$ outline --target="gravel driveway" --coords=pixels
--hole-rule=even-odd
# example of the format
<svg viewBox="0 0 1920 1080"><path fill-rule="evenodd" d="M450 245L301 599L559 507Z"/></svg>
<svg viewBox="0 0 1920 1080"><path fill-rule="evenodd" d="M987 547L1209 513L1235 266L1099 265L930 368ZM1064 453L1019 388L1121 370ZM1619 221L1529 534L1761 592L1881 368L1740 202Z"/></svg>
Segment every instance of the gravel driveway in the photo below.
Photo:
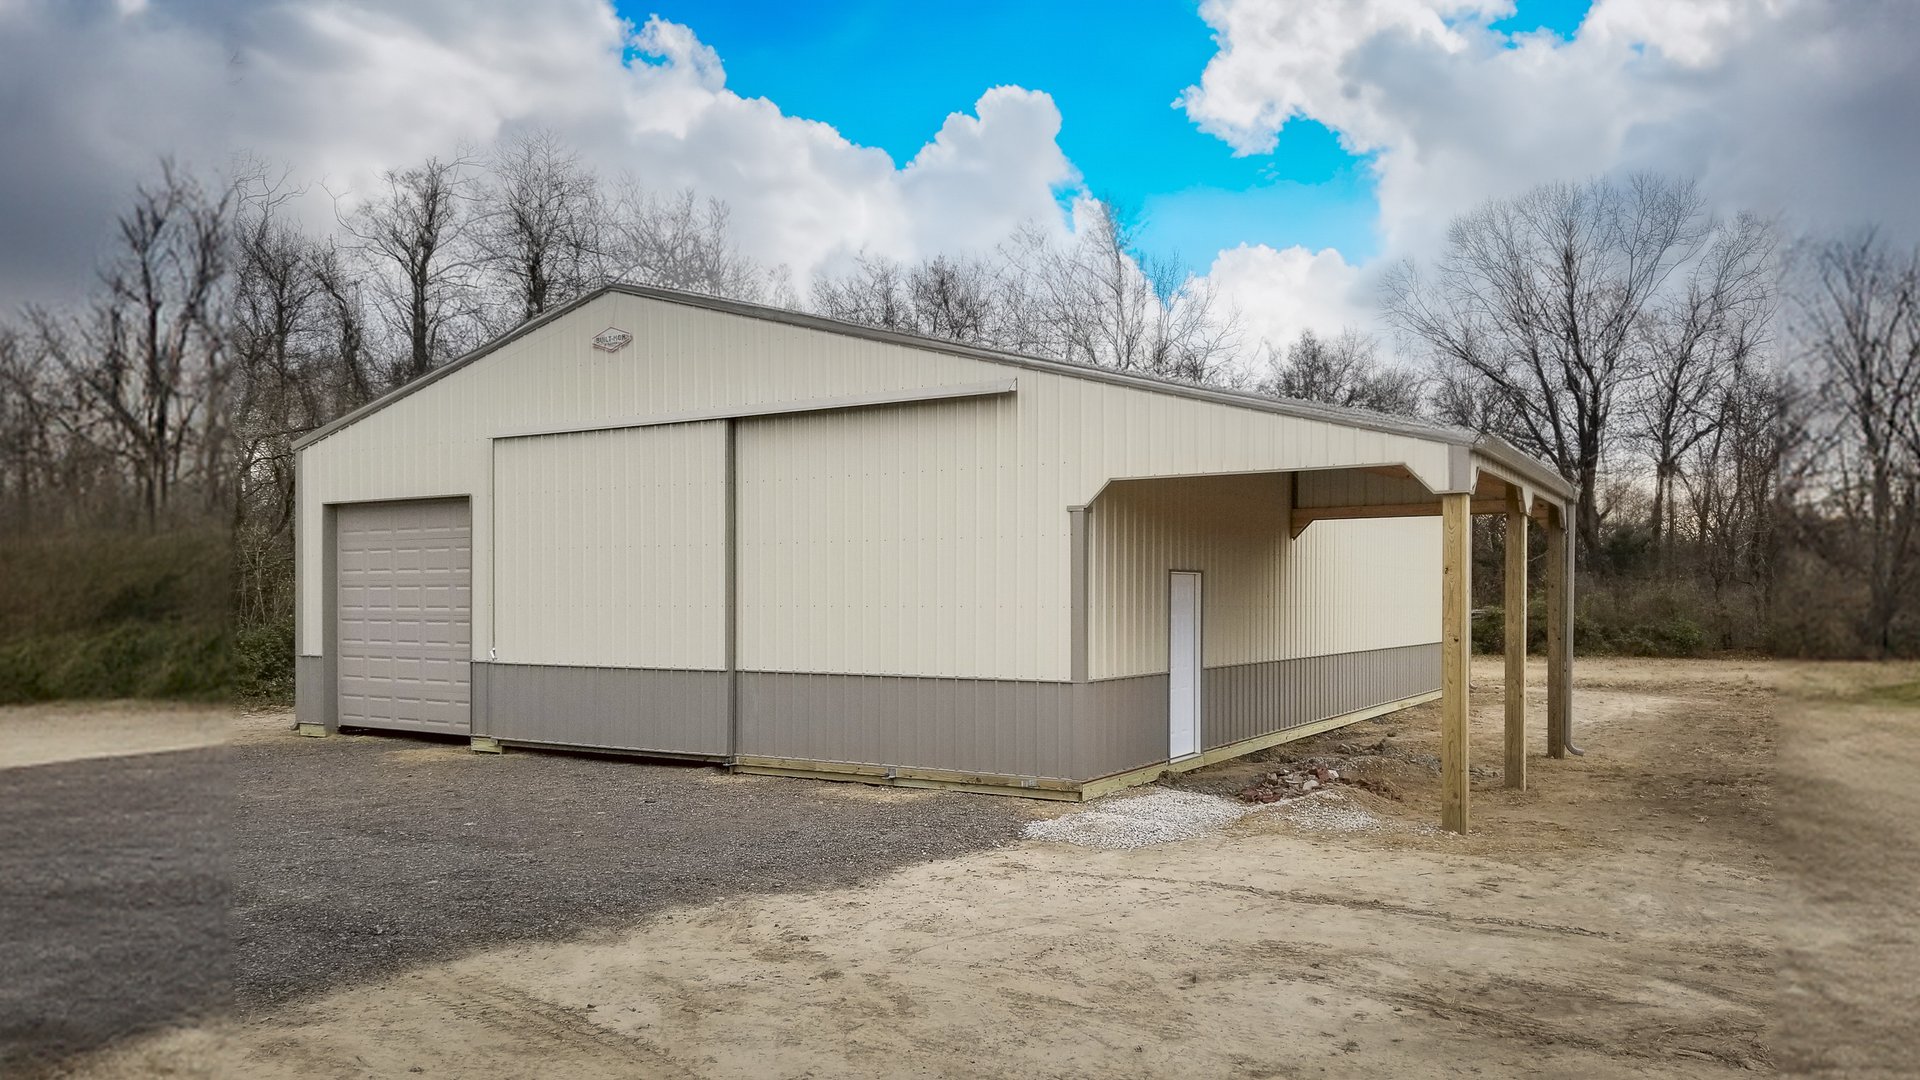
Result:
<svg viewBox="0 0 1920 1080"><path fill-rule="evenodd" d="M383 736L340 736L317 741L275 734L215 748L0 770L0 912L0 1075L11 1075L139 1029L229 1009L251 1012L398 968L516 939L561 939L626 925L662 907L738 894L849 885L915 861L943 858L1010 841L1032 814L1022 801L990 796L884 791L852 785L722 775L710 768L533 752L476 756L459 745Z"/></svg>

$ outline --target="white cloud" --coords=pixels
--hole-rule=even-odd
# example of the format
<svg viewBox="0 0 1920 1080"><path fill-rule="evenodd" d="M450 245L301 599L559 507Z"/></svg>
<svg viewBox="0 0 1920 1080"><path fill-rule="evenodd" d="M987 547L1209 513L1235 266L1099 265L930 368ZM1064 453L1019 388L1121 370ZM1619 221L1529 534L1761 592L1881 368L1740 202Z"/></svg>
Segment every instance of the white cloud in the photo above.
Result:
<svg viewBox="0 0 1920 1080"><path fill-rule="evenodd" d="M1311 251L1299 246L1276 250L1268 245L1242 245L1219 253L1206 274L1209 285L1240 312L1249 343L1267 342L1282 350L1306 329L1330 336L1349 326L1364 328L1374 325L1375 317L1360 271L1333 248Z"/></svg>
<svg viewBox="0 0 1920 1080"><path fill-rule="evenodd" d="M1511 41L1486 26L1511 8L1504 0L1360 0L1350 5L1304 4L1288 0L1206 0L1201 14L1215 28L1219 51L1179 103L1196 123L1243 153L1265 153L1286 121L1307 116L1336 130L1350 150L1371 153L1380 210L1379 227L1388 258L1432 253L1451 217L1488 198L1511 195L1542 181L1645 168L1698 176L1718 206L1781 214L1790 229L1840 229L1871 220L1909 238L1920 234L1920 203L1909 194L1920 167L1920 129L1910 115L1920 96L1920 66L1911 63L1910 44L1920 25L1920 9L1907 0L1598 0L1571 42L1535 33Z"/></svg>
<svg viewBox="0 0 1920 1080"><path fill-rule="evenodd" d="M26 2L0 5L0 76L8 87L9 123L0 127L0 193L10 211L0 219L0 302L70 296L86 284L98 245L130 187L167 152L200 169L219 168L242 149L293 168L295 178L347 196L371 188L381 169L488 143L505 130L534 125L557 129L603 170L662 190L690 186L730 202L736 231L751 254L805 276L814 267L860 248L904 258L988 242L1024 219L1058 220L1057 190L1079 179L1056 142L1061 116L1048 95L1007 86L985 91L972 114L950 115L911 162L899 166L883 151L853 144L825 123L787 115L774 103L729 91L722 59L688 27L654 18L636 30L602 0L562 0L533 6L514 0L426 0L398 6L374 0L328 2L220 0L155 8ZM331 218L330 203L317 193L304 209L315 221Z"/></svg>
<svg viewBox="0 0 1920 1080"><path fill-rule="evenodd" d="M1471 41L1448 21L1470 15L1493 16L1511 11L1511 0L1361 0L1346 4L1290 2L1286 0L1205 0L1200 14L1214 29L1221 51L1208 65L1199 84L1186 90L1179 101L1204 131L1220 136L1241 153L1271 152L1279 129L1291 118L1309 116L1340 132L1354 150L1371 149L1393 135L1393 119L1379 111L1366 83L1344 70L1347 58L1371 42L1384 37L1399 37L1449 54L1466 51Z"/></svg>

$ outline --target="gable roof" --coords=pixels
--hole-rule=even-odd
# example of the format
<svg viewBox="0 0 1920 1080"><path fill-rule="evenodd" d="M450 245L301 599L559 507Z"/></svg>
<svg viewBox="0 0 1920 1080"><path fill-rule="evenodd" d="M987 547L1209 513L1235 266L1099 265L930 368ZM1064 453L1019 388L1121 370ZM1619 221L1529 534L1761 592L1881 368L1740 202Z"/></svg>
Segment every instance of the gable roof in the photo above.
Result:
<svg viewBox="0 0 1920 1080"><path fill-rule="evenodd" d="M615 293L911 348L1253 410L1466 447L1510 469L1542 489L1563 498L1571 498L1572 488L1554 469L1497 436L1482 435L1465 428L1388 415L1372 411L1191 384L1163 378L1041 358L822 317L806 313L730 299L627 283L610 283L479 346L464 355L292 440L292 449L298 452L470 365L507 344L536 331L609 294Z"/></svg>

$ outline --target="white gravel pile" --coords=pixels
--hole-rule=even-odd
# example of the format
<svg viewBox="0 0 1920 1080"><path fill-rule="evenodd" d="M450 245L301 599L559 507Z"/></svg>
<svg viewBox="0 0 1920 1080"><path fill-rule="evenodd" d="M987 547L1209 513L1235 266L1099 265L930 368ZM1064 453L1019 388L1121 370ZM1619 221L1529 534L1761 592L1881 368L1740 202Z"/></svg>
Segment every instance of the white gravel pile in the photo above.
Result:
<svg viewBox="0 0 1920 1080"><path fill-rule="evenodd" d="M1220 828L1257 808L1214 795L1161 788L1136 795L1103 799L1084 809L1051 819L1029 823L1024 832L1028 838L1068 843L1086 847L1114 849L1127 849L1191 839Z"/></svg>
<svg viewBox="0 0 1920 1080"><path fill-rule="evenodd" d="M1329 832L1378 832L1387 826L1385 822L1361 808L1333 800L1324 793L1316 794L1275 805L1274 809L1284 815L1288 821L1304 829Z"/></svg>

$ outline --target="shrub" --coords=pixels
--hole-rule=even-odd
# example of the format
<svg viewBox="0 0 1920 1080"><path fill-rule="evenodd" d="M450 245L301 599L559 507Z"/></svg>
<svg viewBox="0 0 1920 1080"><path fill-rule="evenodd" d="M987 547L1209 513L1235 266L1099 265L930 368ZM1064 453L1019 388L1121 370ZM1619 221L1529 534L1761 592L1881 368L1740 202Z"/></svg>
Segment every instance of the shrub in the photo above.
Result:
<svg viewBox="0 0 1920 1080"><path fill-rule="evenodd" d="M230 616L232 561L225 535L215 527L150 534L106 533L39 534L0 541L0 703L79 698L147 697L284 701L292 694L293 630L290 618L259 627L234 628Z"/></svg>
<svg viewBox="0 0 1920 1080"><path fill-rule="evenodd" d="M93 699L135 697L210 698L231 696L234 671L225 630L177 621L145 623L127 621L100 628L24 637L0 644L0 704L71 697Z"/></svg>
<svg viewBox="0 0 1920 1080"><path fill-rule="evenodd" d="M289 617L264 626L245 628L235 634L233 650L236 668L233 685L236 693L246 701L286 703L293 699L295 666L294 651L294 625Z"/></svg>

